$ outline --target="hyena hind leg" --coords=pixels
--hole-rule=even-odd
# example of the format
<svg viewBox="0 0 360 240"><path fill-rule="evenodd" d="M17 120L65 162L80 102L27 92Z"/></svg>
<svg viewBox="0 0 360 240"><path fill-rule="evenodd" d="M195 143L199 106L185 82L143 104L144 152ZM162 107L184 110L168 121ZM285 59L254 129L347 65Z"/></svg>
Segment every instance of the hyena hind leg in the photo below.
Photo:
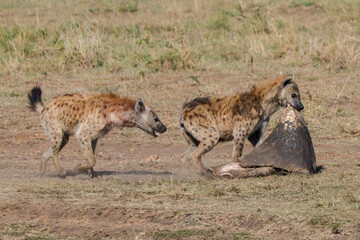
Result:
<svg viewBox="0 0 360 240"><path fill-rule="evenodd" d="M192 151L190 150L190 146L186 152L189 151L189 158L193 160L196 165L201 169L202 173L204 173L208 172L208 170L203 164L201 160L201 157L212 149L216 146L220 138L220 134L214 126L203 127L197 126L192 126L194 127L188 130L187 138L185 135L185 139L191 144L191 142L194 146L198 146Z"/></svg>
<svg viewBox="0 0 360 240"><path fill-rule="evenodd" d="M188 148L186 150L181 156L181 161L183 165L191 160L190 155L196 148L196 142L195 144L192 138L191 140L191 138L184 128L182 126L181 131L181 132L188 144Z"/></svg>
<svg viewBox="0 0 360 240"><path fill-rule="evenodd" d="M202 138L202 141L200 141L196 149L190 154L190 158L200 167L203 172L208 172L208 170L203 164L201 160L201 157L212 149L216 146L220 138L220 135L214 130L209 132L211 133L205 137ZM206 136L204 133L203 136Z"/></svg>
<svg viewBox="0 0 360 240"><path fill-rule="evenodd" d="M205 142L200 142L200 143L196 149L190 154L190 157L195 163L202 171L203 173L208 171L208 170L203 164L201 160L201 157L208 152L213 148L214 148L217 142L216 143L212 143L209 141Z"/></svg>
<svg viewBox="0 0 360 240"><path fill-rule="evenodd" d="M58 152L66 145L69 139L69 135L63 134L62 130L56 134L52 134L51 140L52 146L51 145L45 153L44 151L43 158L45 158L41 161L40 170L40 175L44 177L46 166L46 164L51 157L55 165L57 173L60 176L64 176L66 173L64 169L60 163L57 157Z"/></svg>
<svg viewBox="0 0 360 240"><path fill-rule="evenodd" d="M181 155L181 160L182 164L184 164L190 161L191 160L190 156L192 152L196 149L196 146L194 145L189 145L185 152Z"/></svg>
<svg viewBox="0 0 360 240"><path fill-rule="evenodd" d="M94 155L95 153L96 147L98 139L98 138L91 140L91 144L93 152Z"/></svg>

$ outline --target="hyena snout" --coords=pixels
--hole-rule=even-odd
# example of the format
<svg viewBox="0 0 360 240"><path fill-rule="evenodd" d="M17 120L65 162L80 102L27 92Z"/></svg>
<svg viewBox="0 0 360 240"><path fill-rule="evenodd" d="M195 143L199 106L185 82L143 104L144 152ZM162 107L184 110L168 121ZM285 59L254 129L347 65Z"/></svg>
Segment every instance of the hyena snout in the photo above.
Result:
<svg viewBox="0 0 360 240"><path fill-rule="evenodd" d="M157 137L159 132L160 133L164 133L167 129L155 113L144 104L142 98L139 98L135 106L135 109L138 114L140 114L141 117L138 123L138 127L149 134L155 137Z"/></svg>
<svg viewBox="0 0 360 240"><path fill-rule="evenodd" d="M153 116L148 117L146 122L145 123L147 126L148 131L145 130L146 132L155 137L158 137L159 135L159 133L164 133L167 129L165 126L156 115L152 111L151 115Z"/></svg>
<svg viewBox="0 0 360 240"><path fill-rule="evenodd" d="M158 121L155 125L155 127L153 129L155 137L159 136L158 135L157 133L162 133L166 132L167 128L166 127L162 122Z"/></svg>
<svg viewBox="0 0 360 240"><path fill-rule="evenodd" d="M297 110L300 111L304 109L304 107L301 101L300 94L298 86L294 83L290 83L284 87L282 91L284 98L285 102L285 106L291 106Z"/></svg>
<svg viewBox="0 0 360 240"><path fill-rule="evenodd" d="M157 125L156 131L160 132L161 133L167 132L165 131L167 130L166 126L161 123L158 127Z"/></svg>
<svg viewBox="0 0 360 240"><path fill-rule="evenodd" d="M145 121L143 121L140 125L139 123L139 128L146 132L147 133L155 137L158 137L159 135L159 133L164 133L167 129L161 121L157 119L153 120L143 122Z"/></svg>
<svg viewBox="0 0 360 240"><path fill-rule="evenodd" d="M302 111L304 108L303 104L300 102L300 105L296 108L298 111Z"/></svg>
<svg viewBox="0 0 360 240"><path fill-rule="evenodd" d="M290 100L288 97L287 101L287 105L290 105L296 109L296 110L301 111L305 108L304 107L300 99L300 96L297 94L293 93L290 98Z"/></svg>

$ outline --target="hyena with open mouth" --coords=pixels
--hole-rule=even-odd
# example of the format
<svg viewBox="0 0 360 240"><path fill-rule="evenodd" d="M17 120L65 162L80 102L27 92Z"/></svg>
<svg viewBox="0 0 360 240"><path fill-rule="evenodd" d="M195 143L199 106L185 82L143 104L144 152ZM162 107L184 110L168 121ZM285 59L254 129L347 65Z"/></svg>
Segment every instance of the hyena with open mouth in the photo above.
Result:
<svg viewBox="0 0 360 240"><path fill-rule="evenodd" d="M43 104L41 97L42 91L40 87L36 86L28 93L28 107L32 110L40 113L40 120L45 133L51 139L51 145L47 151L43 154L44 159L41 161L40 174L44 176L46 164L51 157L56 167L57 174L62 176L66 174L57 157L58 152L65 146L69 139L69 135L75 135L81 146L87 158L87 162L79 165L75 168L75 172L86 171L91 175L93 174L93 168L95 164L95 159L94 154L98 138L106 134L114 127L136 127L155 137L160 133L164 133L167 129L163 124L155 113L139 98L137 101L125 98L121 98L117 95L110 93L80 94L67 94L55 97L46 105Z"/></svg>
<svg viewBox="0 0 360 240"><path fill-rule="evenodd" d="M184 163L192 159L204 172L206 169L201 160L202 156L213 148L219 141L229 141L233 140L233 160L241 163L241 157L244 143L246 138L256 147L261 144L264 131L269 121L270 116L282 107L290 105L300 111L304 108L301 102L299 90L297 85L293 80L293 75L290 74L285 76L263 82L253 87L250 91L232 96L217 98L213 97L197 98L183 105L180 112L180 125L181 131L189 146L183 155L182 162Z"/></svg>

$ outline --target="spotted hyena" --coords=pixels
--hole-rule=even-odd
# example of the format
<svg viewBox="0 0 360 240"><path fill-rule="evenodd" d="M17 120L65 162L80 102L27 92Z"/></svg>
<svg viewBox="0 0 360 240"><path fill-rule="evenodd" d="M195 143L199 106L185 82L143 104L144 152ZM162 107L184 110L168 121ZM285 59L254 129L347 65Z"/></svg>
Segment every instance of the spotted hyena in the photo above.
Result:
<svg viewBox="0 0 360 240"><path fill-rule="evenodd" d="M261 144L264 131L269 121L270 116L280 108L290 105L300 111L304 108L301 102L298 86L293 81L293 76L290 74L271 80L265 81L253 87L250 91L232 96L217 98L213 97L197 98L183 105L180 112L180 125L181 131L189 146L183 155L182 162L184 163L192 159L202 170L206 170L201 160L202 156L213 148L220 141L228 141L233 140L233 160L241 163L240 157L241 157L245 139L247 138L255 147Z"/></svg>
<svg viewBox="0 0 360 240"><path fill-rule="evenodd" d="M141 98L137 100L131 100L126 98L122 98L117 95L110 93L78 94L67 94L55 97L46 105L43 104L41 97L42 91L40 87L36 86L28 93L28 106L31 110L39 112L41 123L45 133L51 139L51 145L47 151L43 154L44 159L41 161L40 170L40 174L44 175L47 161L51 158L56 166L57 173L60 175L65 175L65 171L58 160L57 154L67 143L70 135L75 135L81 146L87 158L87 162L79 165L75 168L75 172L86 171L91 175L95 164L95 159L94 155L97 142L99 138L107 133L114 127L136 127L155 137L160 133L164 133L167 129L162 123L154 112L145 104Z"/></svg>

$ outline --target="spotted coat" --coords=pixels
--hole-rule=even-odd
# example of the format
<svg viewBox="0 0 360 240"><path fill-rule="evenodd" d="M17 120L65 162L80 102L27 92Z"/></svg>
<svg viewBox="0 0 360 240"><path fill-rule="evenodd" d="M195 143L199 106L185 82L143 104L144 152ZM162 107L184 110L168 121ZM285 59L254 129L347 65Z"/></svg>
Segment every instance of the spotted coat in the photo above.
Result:
<svg viewBox="0 0 360 240"><path fill-rule="evenodd" d="M44 154L44 160L41 161L40 174L44 175L47 161L52 158L59 175L65 175L65 171L58 160L57 155L60 150L66 145L71 135L75 135L81 146L81 147L87 158L87 162L79 165L75 168L75 172L86 171L92 174L95 163L95 159L94 155L97 142L99 138L107 133L114 127L135 127L139 128L153 136L158 136L158 132L162 133L166 131L166 127L161 122L155 113L149 107L145 105L142 99L134 100L123 98L111 93L78 94L67 94L55 97L45 106L41 99L42 90L36 86L28 93L28 106L31 110L39 112L42 126L46 135L50 138L51 144L49 148Z"/></svg>
<svg viewBox="0 0 360 240"><path fill-rule="evenodd" d="M232 96L220 97L211 97L197 98L183 105L180 112L180 126L181 132L189 145L182 158L183 163L192 159L202 170L206 170L201 160L202 156L209 151L221 141L229 141L233 140L233 160L240 163L244 143L246 138L255 146L261 145L264 131L269 121L270 116L280 108L289 104L301 111L304 108L301 102L299 90L291 75L287 75L281 77L263 82L253 87L250 91Z"/></svg>

